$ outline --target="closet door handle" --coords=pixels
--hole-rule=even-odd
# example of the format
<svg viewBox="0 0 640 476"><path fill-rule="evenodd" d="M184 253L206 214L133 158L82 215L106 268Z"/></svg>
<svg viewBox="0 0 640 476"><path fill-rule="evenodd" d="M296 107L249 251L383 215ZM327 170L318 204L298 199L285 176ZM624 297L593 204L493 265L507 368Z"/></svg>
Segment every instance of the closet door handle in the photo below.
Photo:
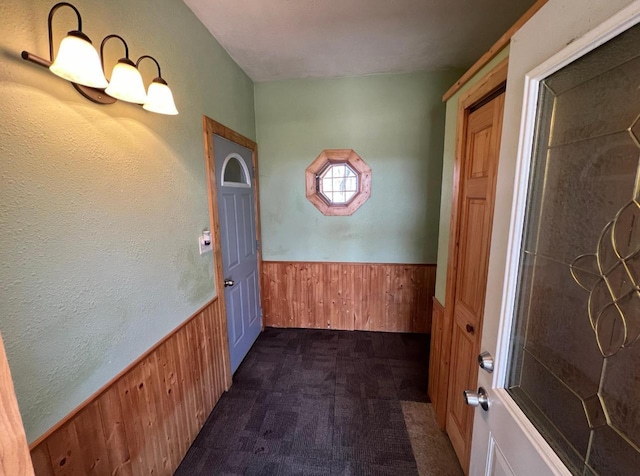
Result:
<svg viewBox="0 0 640 476"><path fill-rule="evenodd" d="M472 335L473 335L475 330L473 326L471 324L467 324L466 327L466 332Z"/></svg>

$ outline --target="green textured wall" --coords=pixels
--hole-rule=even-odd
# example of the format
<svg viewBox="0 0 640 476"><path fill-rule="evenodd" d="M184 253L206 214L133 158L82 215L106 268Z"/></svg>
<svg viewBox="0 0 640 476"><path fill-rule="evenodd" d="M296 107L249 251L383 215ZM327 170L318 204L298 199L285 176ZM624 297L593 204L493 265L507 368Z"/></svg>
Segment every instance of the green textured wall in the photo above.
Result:
<svg viewBox="0 0 640 476"><path fill-rule="evenodd" d="M436 285L435 296L441 304L445 305L446 281L449 240L449 232L451 212L451 206L453 179L453 169L455 160L456 132L458 113L458 104L460 96L480 80L510 53L508 45L490 62L484 67L463 87L447 101L444 137L444 146L442 176L442 189L440 205L440 213L436 278Z"/></svg>
<svg viewBox="0 0 640 476"><path fill-rule="evenodd" d="M133 58L148 53L157 58L174 93L180 116L160 116L124 102L102 107L83 99L70 85L41 68L18 58L23 48L47 58L46 18L53 0L5 0L0 3L0 185L0 331L4 338L28 438L35 439L214 296L212 254L198 255L197 236L209 226L202 130L203 113L249 137L255 138L253 84L222 49L181 0L147 0L73 1L83 14L84 30L97 45L109 33L121 34L128 41ZM76 27L74 15L62 9L55 19L56 36ZM122 55L117 42L109 42L108 56ZM147 82L156 75L152 68L142 70Z"/></svg>
<svg viewBox="0 0 640 476"><path fill-rule="evenodd" d="M440 97L459 75L459 71L372 76L322 80L301 80L257 83L255 87L257 132L260 155L260 189L263 256L265 260L367 262L434 263L436 258L445 108ZM370 199L350 217L323 216L305 197L305 169L323 149L353 148L372 169L372 191Z"/></svg>

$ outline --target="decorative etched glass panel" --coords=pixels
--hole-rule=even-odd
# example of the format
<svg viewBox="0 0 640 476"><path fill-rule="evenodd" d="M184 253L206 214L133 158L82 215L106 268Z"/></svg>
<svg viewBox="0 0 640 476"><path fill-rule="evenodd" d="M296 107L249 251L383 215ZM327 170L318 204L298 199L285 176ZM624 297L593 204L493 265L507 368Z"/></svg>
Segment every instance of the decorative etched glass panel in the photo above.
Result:
<svg viewBox="0 0 640 476"><path fill-rule="evenodd" d="M574 474L640 474L640 254L640 124L640 26L636 26L555 73L540 83L536 130L520 266L511 362L507 387L512 396Z"/></svg>

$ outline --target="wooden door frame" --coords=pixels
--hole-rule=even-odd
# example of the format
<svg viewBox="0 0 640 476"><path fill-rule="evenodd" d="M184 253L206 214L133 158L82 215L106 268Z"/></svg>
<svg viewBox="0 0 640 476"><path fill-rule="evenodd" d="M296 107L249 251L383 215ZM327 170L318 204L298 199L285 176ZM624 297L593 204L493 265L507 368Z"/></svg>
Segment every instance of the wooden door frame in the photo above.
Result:
<svg viewBox="0 0 640 476"><path fill-rule="evenodd" d="M252 154L253 178L254 185L253 189L256 233L256 238L261 246L257 246L258 290L260 296L261 327L264 331L264 319L262 313L263 305L262 301L263 295L261 287L262 265L259 196L258 171L258 155L256 142L238 133L205 115L203 119L204 142L205 146L207 183L210 223L213 234L213 246L216 282L216 292L219 302L220 313L225 316L224 323L224 333L225 353L225 379L228 391L232 384L232 376L230 364L230 353L228 337L226 302L224 292L224 278L217 193L217 185L213 134L217 135L234 143L250 150Z"/></svg>
<svg viewBox="0 0 640 476"><path fill-rule="evenodd" d="M438 407L442 410L436 414L440 429L446 429L446 420L448 412L449 402L448 392L451 356L454 305L456 290L458 258L458 244L462 201L460 199L461 183L464 161L468 119L472 108L485 100L505 86L507 78L508 64L508 57L499 63L482 79L459 98L456 134L456 144L453 174L452 199L447 266L444 316L442 334L442 356L445 360L444 371L438 386L441 390L440 399L444 396L444 403ZM481 339L481 326L479 332L477 339Z"/></svg>
<svg viewBox="0 0 640 476"><path fill-rule="evenodd" d="M4 431L0 433L0 474L23 476L34 476L34 471L21 416L18 405L13 382L2 338L0 334L0 427Z"/></svg>

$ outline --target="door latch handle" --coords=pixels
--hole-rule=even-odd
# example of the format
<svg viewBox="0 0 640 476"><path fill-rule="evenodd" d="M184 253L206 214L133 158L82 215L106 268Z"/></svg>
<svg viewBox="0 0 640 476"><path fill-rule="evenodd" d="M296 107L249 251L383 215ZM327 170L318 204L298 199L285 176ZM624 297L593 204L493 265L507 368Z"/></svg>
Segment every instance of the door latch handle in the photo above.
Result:
<svg viewBox="0 0 640 476"><path fill-rule="evenodd" d="M465 390L463 393L465 399L465 403L470 406L475 407L479 406L485 411L489 411L489 400L488 395L486 391L483 387L479 387L477 393L470 390Z"/></svg>
<svg viewBox="0 0 640 476"><path fill-rule="evenodd" d="M225 279L224 282L224 287L230 287L234 285L236 283L231 279Z"/></svg>
<svg viewBox="0 0 640 476"><path fill-rule="evenodd" d="M484 351L478 355L478 364L480 368L488 372L488 373L492 373L494 369L494 360L491 354L486 351Z"/></svg>

